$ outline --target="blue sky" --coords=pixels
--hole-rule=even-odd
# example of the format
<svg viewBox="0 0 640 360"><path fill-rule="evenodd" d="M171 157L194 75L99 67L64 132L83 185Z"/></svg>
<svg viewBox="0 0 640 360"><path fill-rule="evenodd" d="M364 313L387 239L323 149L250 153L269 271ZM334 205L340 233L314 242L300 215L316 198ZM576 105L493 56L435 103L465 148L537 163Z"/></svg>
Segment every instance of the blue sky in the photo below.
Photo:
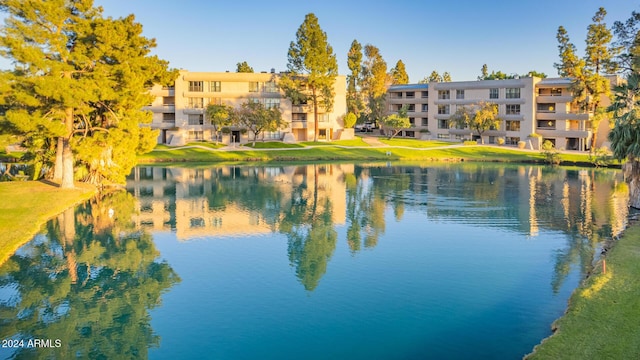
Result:
<svg viewBox="0 0 640 360"><path fill-rule="evenodd" d="M196 71L235 71L236 63L246 61L257 71L286 70L288 48L305 16L309 12L315 13L337 56L340 74L347 74L346 54L354 38L364 45L369 43L378 47L390 69L400 59L405 63L411 82L417 82L434 70L450 72L454 81L473 80L479 75L482 65L486 63L490 70L500 70L506 73L525 73L531 70L541 71L550 76L558 76L552 64L558 60L556 33L559 24L565 27L574 43L582 54L587 27L598 8L603 5L608 13L606 21L609 26L616 20L627 20L633 10L640 11L640 1L626 0L552 0L496 2L464 0L458 1L434 1L398 0L391 2L316 0L229 1L163 0L98 0L95 4L103 6L106 15L117 17L133 13L144 28L144 34L157 40L156 54L169 61L172 67ZM0 67L7 68L8 62L0 58Z"/></svg>

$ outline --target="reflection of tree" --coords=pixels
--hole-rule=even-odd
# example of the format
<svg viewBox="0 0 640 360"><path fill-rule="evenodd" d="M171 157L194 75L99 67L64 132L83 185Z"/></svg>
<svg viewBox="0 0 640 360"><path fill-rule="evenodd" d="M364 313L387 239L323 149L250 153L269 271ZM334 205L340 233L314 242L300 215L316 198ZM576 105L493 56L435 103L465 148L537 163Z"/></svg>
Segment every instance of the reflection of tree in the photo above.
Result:
<svg viewBox="0 0 640 360"><path fill-rule="evenodd" d="M332 202L329 194L324 194L320 199L317 165L313 165L313 189L309 189L309 175L305 174L304 181L292 189L291 207L285 211L279 226L280 231L288 236L288 253L290 262L296 269L296 274L306 290L313 291L317 286L321 277L325 274L328 262L333 254L337 241L337 233L334 228L332 216Z"/></svg>
<svg viewBox="0 0 640 360"><path fill-rule="evenodd" d="M17 295L0 305L0 338L45 339L61 339L61 347L49 349L19 349L16 358L123 358L146 357L148 347L159 345L159 337L152 332L148 310L160 304L160 295L180 279L167 263L154 261L159 255L149 234L137 231L132 227L131 214L134 205L132 196L124 192L120 192L101 197L62 215L48 224L46 236L37 239L11 258L0 270L0 287L17 288Z"/></svg>

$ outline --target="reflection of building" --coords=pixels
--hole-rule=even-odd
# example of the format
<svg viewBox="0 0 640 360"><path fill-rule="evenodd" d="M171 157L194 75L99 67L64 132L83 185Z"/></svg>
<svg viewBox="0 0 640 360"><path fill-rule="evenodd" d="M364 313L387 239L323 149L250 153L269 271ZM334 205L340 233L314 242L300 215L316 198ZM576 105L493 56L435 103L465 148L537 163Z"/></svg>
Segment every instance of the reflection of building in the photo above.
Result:
<svg viewBox="0 0 640 360"><path fill-rule="evenodd" d="M294 203L304 201L311 207L315 199L321 208L328 198L331 205L331 219L335 225L345 224L346 208L346 190L343 182L344 174L353 172L353 165L320 164L303 166L244 167L238 166L216 167L204 169L144 167L135 168L127 185L128 191L134 194L139 201L139 214L135 220L141 228L175 231L178 239L185 240L200 236L233 236L245 234L269 233L278 230L281 219Z"/></svg>
<svg viewBox="0 0 640 360"><path fill-rule="evenodd" d="M264 133L265 139L276 139L288 141L300 141L313 140L314 128L313 107L305 105L292 105L291 101L285 98L277 83L281 75L272 70L272 73L242 73L192 72L181 70L174 87L153 87L150 93L157 98L146 109L153 112L152 128L160 130L159 144L182 145L188 141L214 140L214 127L207 122L205 110L209 104L224 104L237 108L243 103L251 101L262 102L267 108L274 107L279 108L286 123L286 127L278 131ZM340 139L343 135L342 117L346 110L346 76L337 76L334 86L335 95L332 112L326 112L319 106L318 138L327 140ZM222 136L222 142L247 142L250 135L242 129L234 126L228 128Z"/></svg>
<svg viewBox="0 0 640 360"><path fill-rule="evenodd" d="M534 77L524 77L515 79L450 82L433 82L426 84L395 85L390 87L387 94L388 113L395 113L404 106L408 111L412 127L402 132L400 136L428 139L477 139L478 134L468 129L450 128L449 118L462 106L471 106L482 101L497 104L501 121L499 128L486 131L483 135L485 143L498 143L498 139L503 139L507 145L517 145L519 141L531 142L531 146L539 148L538 138L530 138L529 134L538 134L542 141L549 140L559 149L576 150L589 150L593 133L591 122L594 113L579 108L570 91L571 79L565 78L554 78L542 79ZM597 131L597 147L601 146L607 139L608 126L607 121L602 121ZM612 87L618 84L620 79L612 75L609 80ZM609 99L602 97L602 105L606 107L609 103Z"/></svg>

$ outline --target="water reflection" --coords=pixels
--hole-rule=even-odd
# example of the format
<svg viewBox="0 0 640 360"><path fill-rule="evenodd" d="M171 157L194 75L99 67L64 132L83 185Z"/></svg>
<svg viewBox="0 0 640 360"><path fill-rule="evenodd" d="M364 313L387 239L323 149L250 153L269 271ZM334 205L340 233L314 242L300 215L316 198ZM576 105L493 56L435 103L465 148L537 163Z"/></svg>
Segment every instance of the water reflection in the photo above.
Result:
<svg viewBox="0 0 640 360"><path fill-rule="evenodd" d="M12 350L14 358L51 358L64 359L76 357L98 359L147 357L148 348L160 344L150 325L149 310L159 305L161 294L178 281L178 277L167 263L155 261L159 255L149 233L140 229L133 221L136 200L128 193L124 191L101 196L83 205L65 212L47 224L46 231L21 249L0 268L0 339L24 340L25 345L29 339L50 340L53 347L45 349L24 346Z"/></svg>
<svg viewBox="0 0 640 360"><path fill-rule="evenodd" d="M541 232L559 231L567 237L567 247L555 254L555 275L551 285L555 291L560 287L572 264L579 265L584 275L597 256L600 242L619 233L626 224L626 191L619 172L593 169L583 170L554 167L492 165L488 164L443 164L432 166L391 166L340 164L316 164L299 166L184 168L136 167L127 188L139 200L139 215L134 218L142 229L174 231L179 240L216 236L230 237L279 232L286 235L288 240L288 257L298 279L307 290L314 290L325 273L338 242L345 240L352 254L375 247L386 232L386 209L392 209L395 221L401 222L407 209L424 214L425 220L458 223L482 227L491 227L526 235L533 239ZM337 226L346 226L346 240L338 239Z"/></svg>

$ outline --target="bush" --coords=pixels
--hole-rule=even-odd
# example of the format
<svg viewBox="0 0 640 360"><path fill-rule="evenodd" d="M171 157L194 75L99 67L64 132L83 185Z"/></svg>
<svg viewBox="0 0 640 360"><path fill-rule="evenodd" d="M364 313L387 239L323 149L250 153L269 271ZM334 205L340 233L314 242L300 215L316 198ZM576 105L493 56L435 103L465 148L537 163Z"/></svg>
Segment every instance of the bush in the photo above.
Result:
<svg viewBox="0 0 640 360"><path fill-rule="evenodd" d="M608 166L612 162L612 158L609 151L606 147L601 147L596 149L589 154L589 161L596 167L604 166Z"/></svg>
<svg viewBox="0 0 640 360"><path fill-rule="evenodd" d="M355 125L357 121L357 119L356 115L351 112L349 112L344 118L343 120L344 128L353 128Z"/></svg>
<svg viewBox="0 0 640 360"><path fill-rule="evenodd" d="M221 133L225 134L229 134L231 133L231 129L228 127L222 127L220 130Z"/></svg>
<svg viewBox="0 0 640 360"><path fill-rule="evenodd" d="M542 152L545 158L545 162L551 165L556 165L560 164L561 160L561 156L555 148L554 144L551 141L547 140L542 144Z"/></svg>
<svg viewBox="0 0 640 360"><path fill-rule="evenodd" d="M497 140L497 144L500 145L504 145L505 143L505 139L503 138L498 138Z"/></svg>
<svg viewBox="0 0 640 360"><path fill-rule="evenodd" d="M524 149L526 146L526 142L524 141L519 141L517 145L519 149Z"/></svg>
<svg viewBox="0 0 640 360"><path fill-rule="evenodd" d="M463 143L463 145L467 146L468 145L476 145L478 144L477 141L473 140L465 140Z"/></svg>

